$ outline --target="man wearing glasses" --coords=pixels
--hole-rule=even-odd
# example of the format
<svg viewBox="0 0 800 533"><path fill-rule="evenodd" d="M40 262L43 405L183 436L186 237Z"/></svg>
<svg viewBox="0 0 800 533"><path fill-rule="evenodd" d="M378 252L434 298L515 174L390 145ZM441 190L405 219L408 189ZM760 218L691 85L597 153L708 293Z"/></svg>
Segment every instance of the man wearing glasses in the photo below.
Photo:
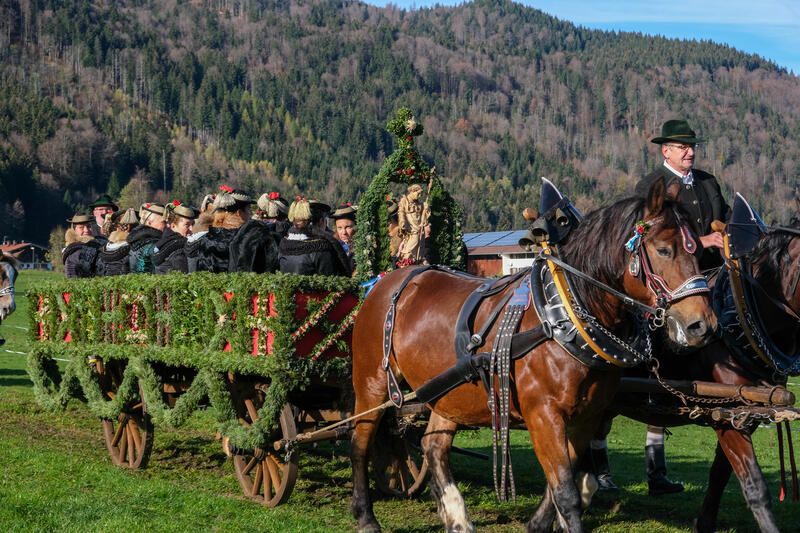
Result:
<svg viewBox="0 0 800 533"><path fill-rule="evenodd" d="M698 258L701 270L706 270L722 265L722 260L719 250L723 245L722 234L711 230L711 224L713 220L727 221L730 214L730 208L723 197L718 182L712 174L693 168L696 144L701 142L685 120L668 120L662 127L661 136L651 139L652 143L661 145L661 151L664 158L663 164L642 179L636 186L636 194L644 196L653 182L660 177L664 178L668 193L672 197L676 198L689 215L689 224L703 247Z"/></svg>
<svg viewBox="0 0 800 533"><path fill-rule="evenodd" d="M661 136L651 139L652 143L660 145L664 160L662 165L639 181L636 187L636 194L645 197L653 182L663 176L668 196L677 200L689 215L688 223L699 240L698 259L701 270L713 269L723 264L720 250L723 245L722 234L711 230L711 223L715 220L726 222L730 214L730 208L723 197L717 180L712 174L693 168L697 143L701 142L685 120L669 120L662 125ZM645 447L649 494L653 496L681 492L685 489L681 483L669 480L666 475L666 462L664 444L664 428L648 425ZM598 480L599 490L615 494L619 489L612 480L609 468L606 440L593 439L590 444L591 467Z"/></svg>

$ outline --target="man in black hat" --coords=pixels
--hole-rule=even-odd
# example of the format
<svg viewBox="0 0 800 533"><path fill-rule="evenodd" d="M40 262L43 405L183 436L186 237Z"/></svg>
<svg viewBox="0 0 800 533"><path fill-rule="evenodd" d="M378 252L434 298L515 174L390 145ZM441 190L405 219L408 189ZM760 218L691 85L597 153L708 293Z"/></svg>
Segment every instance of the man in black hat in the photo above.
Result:
<svg viewBox="0 0 800 533"><path fill-rule="evenodd" d="M685 120L668 120L662 127L661 136L654 138L650 142L660 145L664 160L661 166L643 178L636 186L636 193L641 196L645 196L653 182L660 177L664 178L668 194L677 200L689 215L688 223L699 238L702 248L699 252L698 258L702 271L721 265L722 261L719 251L723 244L721 233L712 231L711 224L713 220L727 221L730 214L730 208L724 198L717 180L712 174L693 168L696 145L701 141Z"/></svg>
<svg viewBox="0 0 800 533"><path fill-rule="evenodd" d="M101 230L105 222L105 218L106 214L115 212L119 209L108 194L102 194L92 203L88 205L92 210L92 214L94 218L93 233L96 236L102 235Z"/></svg>
<svg viewBox="0 0 800 533"><path fill-rule="evenodd" d="M659 178L664 178L667 194L678 201L689 215L688 223L702 245L698 250L698 260L702 270L712 269L722 264L720 249L723 245L722 234L711 229L711 223L715 220L727 221L730 214L730 208L722 195L719 184L712 174L693 168L696 144L702 142L685 120L669 120L663 124L660 136L650 140L655 144L659 144L664 158L663 164L642 179L636 186L636 194L645 197L653 182ZM684 491L682 483L670 481L666 475L666 463L664 443L664 428L648 425L645 447L649 494L654 496ZM610 478L606 440L591 440L590 454L601 490L617 492L618 488Z"/></svg>

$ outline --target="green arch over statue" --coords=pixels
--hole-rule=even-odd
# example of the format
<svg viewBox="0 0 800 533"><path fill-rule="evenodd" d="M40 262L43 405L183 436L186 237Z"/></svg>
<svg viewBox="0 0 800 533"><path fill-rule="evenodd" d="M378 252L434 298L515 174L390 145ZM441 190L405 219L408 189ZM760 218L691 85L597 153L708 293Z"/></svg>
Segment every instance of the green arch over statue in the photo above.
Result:
<svg viewBox="0 0 800 533"><path fill-rule="evenodd" d="M355 234L355 258L358 279L365 281L395 268L390 253L389 219L387 198L390 193L389 187L391 183L411 185L416 183L429 188L427 202L430 213L428 221L431 231L427 246L427 256L430 263L447 265L464 270L466 262L466 251L463 244L461 227L462 211L445 187L436 172L422 158L415 146L415 139L423 133L423 127L408 108L401 108L394 119L387 124L387 130L398 138L398 147L386 160L360 200L357 215L357 230Z"/></svg>

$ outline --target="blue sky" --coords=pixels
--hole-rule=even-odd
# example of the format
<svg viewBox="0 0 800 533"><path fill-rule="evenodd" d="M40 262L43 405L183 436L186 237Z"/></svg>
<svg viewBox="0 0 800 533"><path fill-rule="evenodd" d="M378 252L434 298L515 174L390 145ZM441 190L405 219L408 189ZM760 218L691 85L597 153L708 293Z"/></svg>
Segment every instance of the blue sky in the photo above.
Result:
<svg viewBox="0 0 800 533"><path fill-rule="evenodd" d="M800 0L705 0L701 2L677 1L658 3L635 0L522 0L521 3L584 27L611 30L636 31L673 38L710 40L730 45L745 52L758 54L800 75ZM391 4L408 9L444 5L457 5L464 2L457 0L393 0ZM371 5L384 5L391 3L386 0L365 0Z"/></svg>

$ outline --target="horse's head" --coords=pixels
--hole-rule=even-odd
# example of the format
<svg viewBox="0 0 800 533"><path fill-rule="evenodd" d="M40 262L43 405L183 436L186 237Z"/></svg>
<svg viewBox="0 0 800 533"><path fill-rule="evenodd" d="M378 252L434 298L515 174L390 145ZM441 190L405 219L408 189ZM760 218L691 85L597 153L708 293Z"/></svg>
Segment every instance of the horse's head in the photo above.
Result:
<svg viewBox="0 0 800 533"><path fill-rule="evenodd" d="M630 198L589 214L572 234L564 252L567 262L593 277L628 295L639 302L661 310L670 340L681 347L700 347L711 340L716 321L708 297L708 288L693 254L697 244L688 227L682 222L679 205L668 198L662 180L658 180L652 186L646 199ZM616 297L588 283L580 281L575 284L587 305L592 306L596 317L609 326L615 326L624 321L623 302Z"/></svg>
<svg viewBox="0 0 800 533"><path fill-rule="evenodd" d="M17 274L16 268L17 264L16 259L11 256L5 255L0 251L0 323L15 310L14 289L14 284Z"/></svg>
<svg viewBox="0 0 800 533"><path fill-rule="evenodd" d="M657 180L651 187L644 205L644 219L637 223L626 270L623 285L628 293L638 300L665 311L664 320L670 340L682 347L700 347L709 342L716 326L716 319L710 306L708 286L700 271L695 254L698 246L696 238L684 221L678 204L668 199L663 180Z"/></svg>

